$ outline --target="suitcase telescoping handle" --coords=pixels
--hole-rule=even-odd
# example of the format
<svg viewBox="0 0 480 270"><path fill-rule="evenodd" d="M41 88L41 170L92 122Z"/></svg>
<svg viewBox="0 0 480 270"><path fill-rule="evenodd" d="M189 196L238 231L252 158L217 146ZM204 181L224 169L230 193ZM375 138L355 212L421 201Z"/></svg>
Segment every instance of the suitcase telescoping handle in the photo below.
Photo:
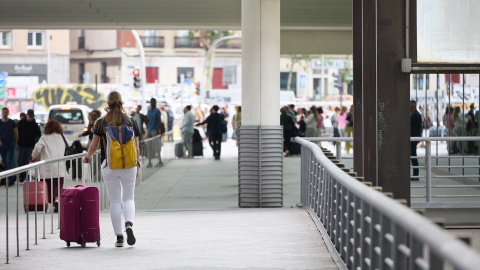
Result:
<svg viewBox="0 0 480 270"><path fill-rule="evenodd" d="M93 180L92 171L93 173L92 166L92 161L90 160L87 164L83 163L81 163L87 166L83 166L87 168L84 171L84 176L82 179L82 184L84 185L88 185L93 186ZM89 180L90 181L86 181L87 177Z"/></svg>

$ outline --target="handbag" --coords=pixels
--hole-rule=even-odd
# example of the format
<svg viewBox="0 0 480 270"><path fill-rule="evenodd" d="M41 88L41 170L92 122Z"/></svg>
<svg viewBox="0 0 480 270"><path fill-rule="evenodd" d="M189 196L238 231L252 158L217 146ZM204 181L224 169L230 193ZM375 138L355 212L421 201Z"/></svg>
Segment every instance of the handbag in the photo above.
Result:
<svg viewBox="0 0 480 270"><path fill-rule="evenodd" d="M65 145L64 156L68 156L71 155L76 154L76 151L74 146L69 146L63 134L61 134L62 137L64 141ZM66 161L66 168L67 172L69 172L70 166L70 161Z"/></svg>

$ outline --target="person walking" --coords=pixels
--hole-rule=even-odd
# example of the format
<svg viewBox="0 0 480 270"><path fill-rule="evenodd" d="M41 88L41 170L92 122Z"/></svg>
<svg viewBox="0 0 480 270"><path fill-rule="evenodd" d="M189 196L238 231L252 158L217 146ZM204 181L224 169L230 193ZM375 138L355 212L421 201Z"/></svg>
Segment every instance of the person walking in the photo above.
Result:
<svg viewBox="0 0 480 270"><path fill-rule="evenodd" d="M468 115L466 116L462 114L461 109L458 105L456 108L455 106L454 116L454 120L455 132L456 136L461 136L459 137L467 136L466 129L466 128L468 121ZM464 141L457 141L456 144L457 148L461 155L462 154L466 154L467 146L466 142Z"/></svg>
<svg viewBox="0 0 480 270"><path fill-rule="evenodd" d="M150 103L150 108L147 114L148 120L147 133L147 137L150 138L155 136L161 134L161 127L160 129L161 121L161 113L157 106L157 102L155 98L151 98ZM159 163L155 167L160 167L164 165L161 159L161 142L160 145L154 145L149 148L149 162L146 168L151 168L152 164L151 160L152 160L157 152L159 159Z"/></svg>
<svg viewBox="0 0 480 270"><path fill-rule="evenodd" d="M324 120L323 113L323 109L322 107L318 107L317 110L318 115L318 119L316 127L317 128L316 132L316 136L319 137L323 137L323 124Z"/></svg>
<svg viewBox="0 0 480 270"><path fill-rule="evenodd" d="M237 106L236 107L236 113L234 116L232 120L232 126L236 140L236 145L238 148L239 142L239 128L241 125L241 106L239 105Z"/></svg>
<svg viewBox="0 0 480 270"><path fill-rule="evenodd" d="M280 124L283 128L283 148L284 156L289 156L290 152L290 143L291 145L290 139L292 138L294 131L296 128L295 123L289 113L289 108L285 106L280 109L281 116L280 114Z"/></svg>
<svg viewBox="0 0 480 270"><path fill-rule="evenodd" d="M184 145L188 153L188 158L193 158L193 154L192 141L194 130L194 116L192 112L191 111L191 106L189 105L183 109L184 115L184 116L181 129L182 133L182 137Z"/></svg>
<svg viewBox="0 0 480 270"><path fill-rule="evenodd" d="M340 114L339 113L337 117L339 136L341 137L345 137L346 135L345 128L346 130L346 122L347 112L347 108L346 106L342 106Z"/></svg>
<svg viewBox="0 0 480 270"><path fill-rule="evenodd" d="M18 122L18 143L19 151L18 162L18 166L23 166L29 164L35 144L41 136L40 128L36 122L34 116L34 112L32 109L28 109L26 117ZM27 173L20 173L20 182L24 181Z"/></svg>
<svg viewBox="0 0 480 270"><path fill-rule="evenodd" d="M410 104L410 134L411 137L422 137L422 116L416 108L416 101L411 99ZM411 180L414 181L419 181L419 168L414 168L419 166L417 155L417 147L418 141L411 141L410 144L411 148L410 151L411 161L413 168L413 174Z"/></svg>
<svg viewBox="0 0 480 270"><path fill-rule="evenodd" d="M123 106L123 101L119 92L113 91L107 97L106 115L96 121L95 125L93 138L87 154L83 159L83 163L89 163L100 142L102 170L101 170L110 203L110 211L111 219L115 234L117 235L116 247L123 247L124 241L122 226L122 205L123 207L123 213L125 220L125 231L127 235L127 243L133 246L136 242L132 227L134 223L135 211L135 203L134 199L135 183L140 166L139 159L140 155L139 142L140 131L134 118L128 116ZM135 140L136 158L136 166L130 168L118 169L111 169L106 161L106 146L104 145L106 138L106 126L113 127L129 126L133 128Z"/></svg>
<svg viewBox="0 0 480 270"><path fill-rule="evenodd" d="M305 137L315 137L315 136L317 132L318 114L317 110L315 106L312 106L309 111L310 113L304 120L306 127Z"/></svg>
<svg viewBox="0 0 480 270"><path fill-rule="evenodd" d="M142 106L140 105L138 105L135 111L132 115L132 116L135 120L137 124L137 128L139 129L140 133L139 138L141 143L143 141L144 133L145 133L144 124L146 124L148 121L147 116L143 115L141 112Z"/></svg>
<svg viewBox="0 0 480 270"><path fill-rule="evenodd" d="M41 137L35 145L31 155L32 157L32 162L37 162L37 161L63 157L65 152L65 144L63 138L64 131L60 123L56 120L52 119L47 122L44 129L44 136ZM58 190L63 188L64 181L64 177L66 169L65 162L60 162L52 166L45 166L43 170L40 170L40 178L45 180L49 194L53 189L54 207L54 212L58 212ZM51 196L48 196L48 202L52 203Z"/></svg>
<svg viewBox="0 0 480 270"><path fill-rule="evenodd" d="M2 158L4 165L5 170L13 169L14 157L15 148L17 147L18 137L18 130L17 125L12 119L8 118L9 114L9 109L5 106L2 110L2 117L0 121L0 154ZM14 184L15 180L14 176L10 176L8 180L8 185L10 186ZM1 179L0 185L6 185L5 179Z"/></svg>
<svg viewBox="0 0 480 270"><path fill-rule="evenodd" d="M453 108L449 106L447 106L443 119L443 122L446 128L446 135L450 137L452 137L456 136L455 133L455 126L454 121ZM453 141L448 141L447 144L448 152L451 154L455 153L455 142Z"/></svg>
<svg viewBox="0 0 480 270"><path fill-rule="evenodd" d="M346 126L345 130L346 134L346 137L351 137L353 133L354 115L354 106L352 105L351 104L349 112L347 113L346 122ZM348 140L345 145L345 150L347 154L349 153L351 146L351 144Z"/></svg>
<svg viewBox="0 0 480 270"><path fill-rule="evenodd" d="M335 106L334 113L331 118L332 128L333 126L333 137L340 137L340 135L338 125L338 117L340 112L340 108ZM333 145L335 146L336 145L336 141L333 141Z"/></svg>
<svg viewBox="0 0 480 270"><path fill-rule="evenodd" d="M95 122L101 115L99 111L98 110L94 110L88 113L88 117L89 123L87 127L87 130L85 131L81 134L78 136L81 137L88 136L89 140L87 145L87 149L88 149L91 143L93 136L93 130Z"/></svg>
<svg viewBox="0 0 480 270"><path fill-rule="evenodd" d="M214 105L211 109L210 115L202 122L196 124L195 126L199 126L207 124L207 131L206 133L208 137L209 143L213 151L214 156L216 160L220 160L221 150L222 134L220 130L219 123L221 115L218 113L219 109L218 105Z"/></svg>

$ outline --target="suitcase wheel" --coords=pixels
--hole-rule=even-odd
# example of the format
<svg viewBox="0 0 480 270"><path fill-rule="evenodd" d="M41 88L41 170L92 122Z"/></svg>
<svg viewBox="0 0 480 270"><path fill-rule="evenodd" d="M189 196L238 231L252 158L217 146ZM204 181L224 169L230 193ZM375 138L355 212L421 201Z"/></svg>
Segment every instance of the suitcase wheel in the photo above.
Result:
<svg viewBox="0 0 480 270"><path fill-rule="evenodd" d="M97 246L100 247L100 240L97 240Z"/></svg>
<svg viewBox="0 0 480 270"><path fill-rule="evenodd" d="M83 241L80 243L82 248L85 248L86 246L86 242Z"/></svg>
<svg viewBox="0 0 480 270"><path fill-rule="evenodd" d="M70 242L66 242L67 247L70 247Z"/></svg>

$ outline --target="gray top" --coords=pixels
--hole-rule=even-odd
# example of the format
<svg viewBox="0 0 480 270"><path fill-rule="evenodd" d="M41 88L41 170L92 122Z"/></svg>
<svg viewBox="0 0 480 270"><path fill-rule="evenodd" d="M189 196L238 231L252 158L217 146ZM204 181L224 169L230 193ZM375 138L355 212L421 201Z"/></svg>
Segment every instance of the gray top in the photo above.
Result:
<svg viewBox="0 0 480 270"><path fill-rule="evenodd" d="M193 133L194 125L194 116L192 112L191 111L187 111L184 115L181 130L183 132Z"/></svg>

